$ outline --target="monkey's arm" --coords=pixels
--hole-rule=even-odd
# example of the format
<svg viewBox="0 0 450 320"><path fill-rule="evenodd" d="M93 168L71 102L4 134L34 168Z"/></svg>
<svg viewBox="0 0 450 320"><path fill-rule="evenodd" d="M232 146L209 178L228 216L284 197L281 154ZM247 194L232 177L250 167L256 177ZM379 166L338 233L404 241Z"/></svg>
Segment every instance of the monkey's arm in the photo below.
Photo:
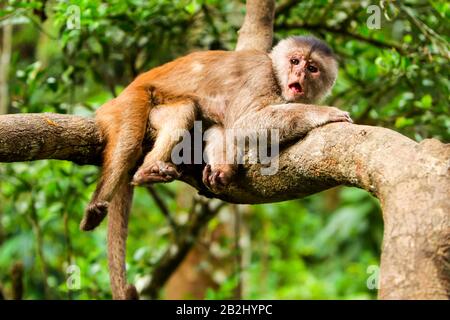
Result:
<svg viewBox="0 0 450 320"><path fill-rule="evenodd" d="M254 141L255 148L261 141L260 136L267 135L267 130L276 130L277 142L271 136L271 144L275 143L279 145L303 136L313 129L322 125L333 122L352 122L349 113L333 107L310 105L294 103L289 104L271 105L254 112L248 111L225 129L219 126L209 129L207 134L205 152L208 164L203 171L202 178L204 184L215 193L219 192L230 183L237 170L237 165L242 162L245 150L245 140Z"/></svg>
<svg viewBox="0 0 450 320"><path fill-rule="evenodd" d="M287 104L271 105L254 112L247 112L245 116L240 117L231 127L236 133L238 137L241 129L244 134L250 130L267 130L274 129L279 131L279 142L282 143L305 135L310 131L315 128L331 122L352 122L349 113L334 107L310 105L297 103L291 103Z"/></svg>

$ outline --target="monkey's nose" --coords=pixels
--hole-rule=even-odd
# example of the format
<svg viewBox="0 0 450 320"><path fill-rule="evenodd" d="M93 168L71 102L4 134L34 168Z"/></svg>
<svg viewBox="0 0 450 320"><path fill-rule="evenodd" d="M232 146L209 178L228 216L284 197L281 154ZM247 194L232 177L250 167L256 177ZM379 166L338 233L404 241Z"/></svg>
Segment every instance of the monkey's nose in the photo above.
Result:
<svg viewBox="0 0 450 320"><path fill-rule="evenodd" d="M299 78L299 82L303 87L305 78L306 73L304 71L300 73Z"/></svg>
<svg viewBox="0 0 450 320"><path fill-rule="evenodd" d="M307 66L307 61L304 59L302 59L298 66L300 66L298 67L302 70L305 70Z"/></svg>
<svg viewBox="0 0 450 320"><path fill-rule="evenodd" d="M305 78L305 72L302 70L298 72L295 75L295 77L297 81L298 82L303 86Z"/></svg>

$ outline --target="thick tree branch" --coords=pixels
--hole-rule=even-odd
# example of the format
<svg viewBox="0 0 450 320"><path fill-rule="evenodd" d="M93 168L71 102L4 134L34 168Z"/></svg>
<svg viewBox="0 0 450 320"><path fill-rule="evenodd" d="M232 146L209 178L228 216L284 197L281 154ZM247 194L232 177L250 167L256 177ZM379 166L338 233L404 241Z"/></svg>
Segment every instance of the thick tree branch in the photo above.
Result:
<svg viewBox="0 0 450 320"><path fill-rule="evenodd" d="M101 152L103 148L103 142L100 134L97 130L94 119L89 119L70 115L52 114L41 113L43 114L26 114L28 115L17 114L1 116L0 121L0 162L7 162L26 161L44 159L52 159L69 160L81 164L93 164L97 165L101 164Z"/></svg>
<svg viewBox="0 0 450 320"><path fill-rule="evenodd" d="M280 154L278 172L271 176L261 175L260 165L244 165L240 171L238 179L218 197L229 202L244 203L266 203L298 198L342 184L354 186L367 190L380 199L385 223L385 230L383 246L380 298L449 298L450 291L450 146L433 139L417 143L400 134L385 128L355 125L344 123L335 123L313 130L301 141L289 147ZM103 142L93 120L74 116L49 114L0 115L0 162L26 161L47 158L68 160L86 164L96 164L100 162ZM201 166L183 166L184 173L182 179L202 192L206 191L201 182Z"/></svg>

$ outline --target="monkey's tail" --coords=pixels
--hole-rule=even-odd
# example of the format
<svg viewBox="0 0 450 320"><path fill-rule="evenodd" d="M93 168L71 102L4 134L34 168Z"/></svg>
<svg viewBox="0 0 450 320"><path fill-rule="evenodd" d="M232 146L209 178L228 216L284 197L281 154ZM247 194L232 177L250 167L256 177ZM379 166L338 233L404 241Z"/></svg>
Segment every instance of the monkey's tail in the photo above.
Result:
<svg viewBox="0 0 450 320"><path fill-rule="evenodd" d="M108 261L111 287L112 291L113 299L118 300L134 300L139 298L136 288L131 284L127 284L126 267L126 242L128 231L128 219L130 211L133 193L133 187L128 181L124 181L120 185L109 205L108 216L108 233L107 237L108 249Z"/></svg>

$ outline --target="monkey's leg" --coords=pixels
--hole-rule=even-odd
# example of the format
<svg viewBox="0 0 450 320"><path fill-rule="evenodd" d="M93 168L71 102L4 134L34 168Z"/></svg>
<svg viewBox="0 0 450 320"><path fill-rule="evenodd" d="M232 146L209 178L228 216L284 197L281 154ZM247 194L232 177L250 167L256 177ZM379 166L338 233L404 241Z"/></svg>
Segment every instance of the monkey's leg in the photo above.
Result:
<svg viewBox="0 0 450 320"><path fill-rule="evenodd" d="M172 148L179 142L183 132L187 132L193 125L195 118L195 105L193 101L189 100L184 100L173 104L159 106L151 111L150 118L150 123L158 132L153 148L146 156L143 163L134 175L132 183L136 185L148 184L160 182L169 182L181 176L176 167L171 161Z"/></svg>
<svg viewBox="0 0 450 320"><path fill-rule="evenodd" d="M92 230L99 225L106 215L108 211L108 204L112 199L121 184L125 184L129 183L129 171L135 166L136 160L141 156L142 143L145 132L149 110L149 106L145 94L142 94L142 98L138 99L136 94L130 98L131 93L125 96L126 97L123 101L116 101L105 111L99 110L97 116L97 120L101 128L103 128L107 143L105 147L101 176L91 200L87 208L80 226L81 230L87 231Z"/></svg>
<svg viewBox="0 0 450 320"><path fill-rule="evenodd" d="M128 221L133 193L133 187L128 183L122 183L116 194L109 204L108 231L107 237L108 249L108 262L110 278L110 282L112 291L113 299L130 300L139 298L136 288L132 284L127 284L126 269L126 242L128 230Z"/></svg>
<svg viewBox="0 0 450 320"><path fill-rule="evenodd" d="M237 170L237 166L235 163L233 149L229 148L232 144L227 142L224 127L216 125L208 129L205 133L205 141L206 141L204 153L206 157L205 161L207 165L205 167L203 171L203 182L208 188L214 192L219 192L221 189L229 184Z"/></svg>

